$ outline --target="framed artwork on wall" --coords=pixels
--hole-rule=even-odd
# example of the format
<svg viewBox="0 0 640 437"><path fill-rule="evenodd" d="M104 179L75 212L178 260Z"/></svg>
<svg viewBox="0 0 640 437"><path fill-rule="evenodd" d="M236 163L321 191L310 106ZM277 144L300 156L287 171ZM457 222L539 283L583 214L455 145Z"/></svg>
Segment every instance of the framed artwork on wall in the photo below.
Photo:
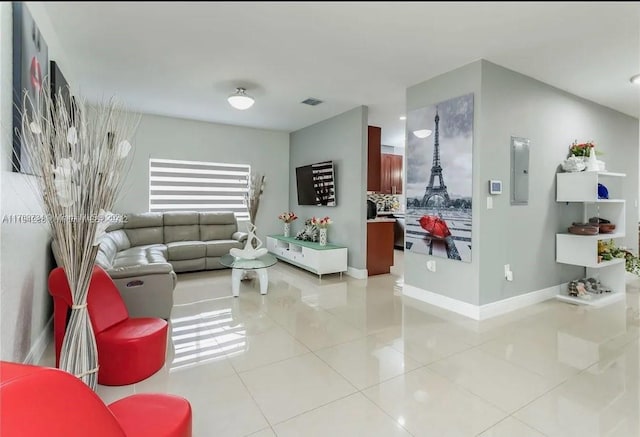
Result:
<svg viewBox="0 0 640 437"><path fill-rule="evenodd" d="M474 96L472 93L441 102L435 105L410 111L407 118L406 164L407 168L405 249L412 252L468 262L471 262L472 232L472 157L474 110Z"/></svg>
<svg viewBox="0 0 640 437"><path fill-rule="evenodd" d="M13 41L13 101L14 105L13 114L13 153L12 170L18 172L34 174L26 155L21 153L21 140L16 131L21 127L22 110L25 93L32 105L41 105L39 95L49 73L49 65L47 44L42 36L38 27L26 6L23 2L12 2ZM30 112L34 106L27 105L26 110Z"/></svg>

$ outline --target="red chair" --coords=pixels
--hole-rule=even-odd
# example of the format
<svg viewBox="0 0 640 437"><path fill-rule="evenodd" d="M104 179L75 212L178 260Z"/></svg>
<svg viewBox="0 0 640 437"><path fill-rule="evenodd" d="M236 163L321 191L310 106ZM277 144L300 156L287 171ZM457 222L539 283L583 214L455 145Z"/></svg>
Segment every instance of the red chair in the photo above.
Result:
<svg viewBox="0 0 640 437"><path fill-rule="evenodd" d="M143 380L155 373L164 365L166 352L168 324L165 320L157 318L129 318L128 312L117 288L107 273L97 265L93 271L87 300L89 314L96 339L99 365L98 383L105 385L127 385ZM60 354L66 328L68 310L72 304L71 293L64 270L58 267L49 274L49 291L54 300L54 335L56 354L56 366L59 366Z"/></svg>
<svg viewBox="0 0 640 437"><path fill-rule="evenodd" d="M0 361L0 428L0 436L5 437L154 437L192 437L192 413L190 404L186 399L176 396L160 394L145 394L133 395L106 406L98 396L77 378L61 370Z"/></svg>

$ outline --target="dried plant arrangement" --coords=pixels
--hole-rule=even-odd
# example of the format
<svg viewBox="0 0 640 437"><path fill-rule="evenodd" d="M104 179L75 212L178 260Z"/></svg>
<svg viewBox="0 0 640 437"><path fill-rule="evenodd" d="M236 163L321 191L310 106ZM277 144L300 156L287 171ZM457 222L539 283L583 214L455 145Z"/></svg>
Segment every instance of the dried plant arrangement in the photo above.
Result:
<svg viewBox="0 0 640 437"><path fill-rule="evenodd" d="M47 92L49 86L43 86L35 103L26 94L23 100L21 125L17 132L21 142L21 154L25 155L35 176L28 178L42 203L43 210L55 244L58 263L64 268L72 295L73 303L61 353L60 368L78 377L92 389L96 389L98 365L96 344L87 309L87 294L100 239L108 226L119 218L110 213L130 164L128 157L132 149L130 141L138 125L139 117L126 111L122 103L114 99L92 106L79 97L72 97L70 105L66 105L61 91L53 97Z"/></svg>

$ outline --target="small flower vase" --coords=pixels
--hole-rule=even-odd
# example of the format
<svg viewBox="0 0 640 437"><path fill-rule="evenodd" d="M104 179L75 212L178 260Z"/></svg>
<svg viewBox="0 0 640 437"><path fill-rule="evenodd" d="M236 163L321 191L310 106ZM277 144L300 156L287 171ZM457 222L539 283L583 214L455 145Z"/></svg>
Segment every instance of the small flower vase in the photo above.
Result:
<svg viewBox="0 0 640 437"><path fill-rule="evenodd" d="M599 171L599 167L598 162L596 157L595 148L591 148L589 156L587 162L587 166L586 171Z"/></svg>
<svg viewBox="0 0 640 437"><path fill-rule="evenodd" d="M290 223L286 222L284 224L284 237L290 237L291 225Z"/></svg>
<svg viewBox="0 0 640 437"><path fill-rule="evenodd" d="M319 244L322 246L326 246L327 244L327 229L325 228L320 228L319 231Z"/></svg>

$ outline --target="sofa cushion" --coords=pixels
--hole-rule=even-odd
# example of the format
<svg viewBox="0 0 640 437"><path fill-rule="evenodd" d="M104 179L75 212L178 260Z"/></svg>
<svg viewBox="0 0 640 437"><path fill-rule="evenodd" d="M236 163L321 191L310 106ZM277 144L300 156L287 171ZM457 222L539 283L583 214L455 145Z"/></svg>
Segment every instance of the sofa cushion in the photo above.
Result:
<svg viewBox="0 0 640 437"><path fill-rule="evenodd" d="M200 238L202 241L219 240L227 240L232 239L232 235L237 231L236 225L226 224L222 224L220 225L200 225Z"/></svg>
<svg viewBox="0 0 640 437"><path fill-rule="evenodd" d="M101 267L106 270L108 270L112 268L112 259L107 256L103 251L98 251L97 255L96 256L95 264Z"/></svg>
<svg viewBox="0 0 640 437"><path fill-rule="evenodd" d="M132 247L145 245L152 244L162 244L164 235L163 234L163 227L158 227L141 228L131 229L125 229L125 232L129 240Z"/></svg>
<svg viewBox="0 0 640 437"><path fill-rule="evenodd" d="M166 260L167 252L167 246L163 244L150 244L152 245L147 245L132 247L128 249L118 252L117 256L132 256L130 255L136 256L142 253L154 252L162 254Z"/></svg>
<svg viewBox="0 0 640 437"><path fill-rule="evenodd" d="M183 260L189 260L199 258L204 258L206 254L206 246L204 242L200 241L179 241L173 242L167 244L168 261Z"/></svg>
<svg viewBox="0 0 640 437"><path fill-rule="evenodd" d="M124 222L114 222L116 223L112 223L106 228L106 232L111 232L117 230L119 230L124 228Z"/></svg>
<svg viewBox="0 0 640 437"><path fill-rule="evenodd" d="M119 251L129 249L131 245L129 240L124 230L118 230L112 231L105 234L105 238L107 236L113 240L116 246Z"/></svg>
<svg viewBox="0 0 640 437"><path fill-rule="evenodd" d="M148 212L146 213L140 213L126 214L125 219L124 228L127 229L143 228L156 227L163 227L163 213L159 212Z"/></svg>
<svg viewBox="0 0 640 437"><path fill-rule="evenodd" d="M175 272L187 272L204 270L206 265L205 262L205 258L200 259L178 260L172 262L173 267Z"/></svg>
<svg viewBox="0 0 640 437"><path fill-rule="evenodd" d="M236 225L237 221L233 212L199 212L199 225L210 225L231 224Z"/></svg>
<svg viewBox="0 0 640 437"><path fill-rule="evenodd" d="M159 244L163 243L163 213L150 212L146 213L129 214L125 216L124 230L130 242L130 246L139 246L149 244Z"/></svg>
<svg viewBox="0 0 640 437"><path fill-rule="evenodd" d="M109 275L114 279L127 278L138 276L162 274L173 274L173 268L170 263L164 262L166 263L139 264L135 265L124 265L106 270Z"/></svg>
<svg viewBox="0 0 640 437"><path fill-rule="evenodd" d="M117 245L108 233L101 238L98 252L103 254L107 260L111 262L113 261L118 251Z"/></svg>
<svg viewBox="0 0 640 437"><path fill-rule="evenodd" d="M179 212L165 212L163 222L165 226L190 225L199 225L199 212L185 212L181 211Z"/></svg>
<svg viewBox="0 0 640 437"><path fill-rule="evenodd" d="M164 242L169 243L179 241L196 241L200 239L198 224L192 225L164 226Z"/></svg>
<svg viewBox="0 0 640 437"><path fill-rule="evenodd" d="M226 254L228 254L231 248L237 248L241 249L243 247L242 243L235 240L214 240L210 241L206 241L206 257L220 257Z"/></svg>

